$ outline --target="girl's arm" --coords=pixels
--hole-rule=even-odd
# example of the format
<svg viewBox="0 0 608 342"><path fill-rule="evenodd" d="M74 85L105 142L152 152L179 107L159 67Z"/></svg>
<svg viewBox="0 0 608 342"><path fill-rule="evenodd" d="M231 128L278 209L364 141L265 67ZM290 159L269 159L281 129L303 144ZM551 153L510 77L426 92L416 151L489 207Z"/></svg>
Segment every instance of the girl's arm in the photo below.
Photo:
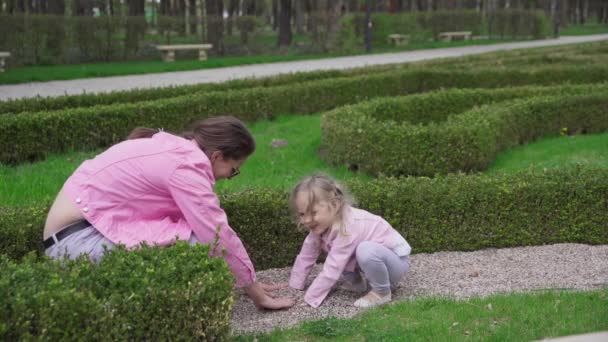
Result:
<svg viewBox="0 0 608 342"><path fill-rule="evenodd" d="M295 261L291 274L289 283L290 287L301 290L303 290L305 285L306 280L310 272L321 252L320 241L319 237L311 233L309 233L304 242L301 250Z"/></svg>
<svg viewBox="0 0 608 342"><path fill-rule="evenodd" d="M341 275L345 267L355 252L356 244L351 238L342 236L337 238L328 255L322 271L313 282L305 294L304 299L308 304L315 308L321 305L321 304Z"/></svg>

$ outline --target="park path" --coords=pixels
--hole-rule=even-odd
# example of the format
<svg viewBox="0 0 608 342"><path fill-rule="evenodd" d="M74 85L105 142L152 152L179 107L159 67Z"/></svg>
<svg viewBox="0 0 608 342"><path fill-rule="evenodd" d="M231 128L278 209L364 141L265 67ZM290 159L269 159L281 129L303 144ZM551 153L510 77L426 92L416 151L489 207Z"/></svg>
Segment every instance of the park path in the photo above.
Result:
<svg viewBox="0 0 608 342"><path fill-rule="evenodd" d="M449 251L433 253L419 253L411 256L411 271L399 284L393 294L393 300L400 301L430 296L463 299L474 297L483 297L495 294L518 292L531 292L553 289L574 291L600 289L608 287L608 245L592 245L566 243L562 244L508 248L492 248L470 252ZM266 332L279 328L288 328L304 321L321 319L327 317L349 318L365 310L354 307L353 302L360 296L343 290L334 290L319 308L314 309L303 302L304 292L288 288L279 291L280 295L297 299L296 307L281 311L258 310L247 296L240 293L233 311L231 326L234 333L251 333ZM290 266L285 268L264 270L256 272L259 281L270 283L287 283L291 270ZM308 279L308 285L321 270L321 263L314 267L311 275Z"/></svg>
<svg viewBox="0 0 608 342"><path fill-rule="evenodd" d="M404 63L485 53L489 52L570 44L608 40L608 34L584 36L571 36L554 39L498 44L410 51L405 52L354 56L313 60L261 64L200 70L160 73L140 75L94 78L60 81L38 82L14 85L0 85L0 100L34 97L38 96L49 97L87 93L98 93L125 90L206 83L213 83L242 78L270 76L280 74L319 70L328 70L345 69L375 65Z"/></svg>

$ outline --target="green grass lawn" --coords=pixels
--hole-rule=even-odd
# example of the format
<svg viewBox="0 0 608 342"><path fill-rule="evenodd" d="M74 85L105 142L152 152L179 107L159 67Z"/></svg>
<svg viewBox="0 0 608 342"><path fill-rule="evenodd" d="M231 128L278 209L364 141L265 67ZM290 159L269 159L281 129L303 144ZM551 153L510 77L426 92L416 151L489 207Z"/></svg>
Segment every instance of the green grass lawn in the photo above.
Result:
<svg viewBox="0 0 608 342"><path fill-rule="evenodd" d="M427 298L401 302L367 311L351 319L346 320L331 318L304 323L294 328L274 331L269 334L234 336L233 341L340 341L527 341L545 338L602 331L608 329L608 287L597 291L583 292L551 291L522 294L499 295L462 301L447 299Z"/></svg>
<svg viewBox="0 0 608 342"><path fill-rule="evenodd" d="M608 33L608 25L604 24L600 24L595 22L593 22L583 25L572 25L567 27L560 30L560 35L569 36L591 35L594 34L603 34Z"/></svg>
<svg viewBox="0 0 608 342"><path fill-rule="evenodd" d="M15 68L9 68L4 73L0 73L0 84L14 84L30 82L42 82L56 80L66 80L95 77L101 77L168 72L217 68L242 65L328 58L332 57L347 56L343 54L328 54L305 55L299 54L226 57L210 57L207 61L189 60L181 60L171 63L160 62L160 54L158 61L144 61L82 64L49 66L27 66ZM509 42L508 40L481 40L477 41L431 42L414 43L403 47L391 47L381 46L374 49L372 53L382 53L425 49L474 45L482 45Z"/></svg>
<svg viewBox="0 0 608 342"><path fill-rule="evenodd" d="M487 174L506 173L512 173L517 172L523 169L533 169L539 171L551 168L566 167L578 165L584 165L608 168L608 131L602 134L586 135L565 136L543 139L539 141L528 145L518 146L512 149L499 154L495 160L485 173Z"/></svg>
<svg viewBox="0 0 608 342"><path fill-rule="evenodd" d="M344 167L330 167L321 160L318 153L320 145L320 115L309 116L282 116L273 121L260 121L249 126L256 140L257 148L254 154L241 169L241 174L233 179L216 183L217 192L230 191L238 191L256 187L270 187L288 189L295 185L300 178L315 171L323 171L340 180L345 180L355 177L370 179L372 177L359 173L352 173ZM24 164L16 167L0 166L0 206L20 206L39 201L48 202L52 200L71 173L85 160L94 157L99 151L94 152L78 152L53 155L42 161L30 164ZM282 139L287 141L287 145L279 148L270 147L273 139Z"/></svg>
<svg viewBox="0 0 608 342"><path fill-rule="evenodd" d="M257 187L270 187L288 190L302 177L316 171L323 171L342 181L353 178L372 179L368 174L350 172L346 167L330 167L319 157L320 139L320 114L305 116L280 116L272 121L260 121L249 126L256 140L257 150L242 168L239 176L231 180L217 182L216 189L219 192L239 191ZM525 146L521 146L499 154L495 161L485 173L492 174L503 172L512 173L531 168L536 170L573 165L591 165L601 167L608 167L608 132L601 134L557 137L544 139ZM53 155L43 161L12 167L0 165L0 206L20 206L39 201L47 202L53 199L65 181L81 162L96 155L98 152L77 152ZM279 148L270 147L273 139L287 140L287 145Z"/></svg>

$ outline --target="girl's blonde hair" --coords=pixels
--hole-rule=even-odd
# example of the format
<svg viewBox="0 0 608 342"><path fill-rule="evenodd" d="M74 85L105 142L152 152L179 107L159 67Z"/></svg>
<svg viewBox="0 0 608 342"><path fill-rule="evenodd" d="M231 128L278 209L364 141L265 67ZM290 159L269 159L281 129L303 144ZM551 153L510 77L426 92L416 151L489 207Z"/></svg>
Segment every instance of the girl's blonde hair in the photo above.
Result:
<svg viewBox="0 0 608 342"><path fill-rule="evenodd" d="M346 228L344 222L344 216L345 208L354 204L354 200L348 192L342 185L323 173L316 173L301 180L294 188L291 193L290 200L290 208L295 221L298 225L298 229L302 230L295 202L296 198L299 193L306 193L308 196L308 202L305 211L310 212L315 204L321 201L325 201L336 206L336 217L340 224L339 231L342 235L347 235Z"/></svg>

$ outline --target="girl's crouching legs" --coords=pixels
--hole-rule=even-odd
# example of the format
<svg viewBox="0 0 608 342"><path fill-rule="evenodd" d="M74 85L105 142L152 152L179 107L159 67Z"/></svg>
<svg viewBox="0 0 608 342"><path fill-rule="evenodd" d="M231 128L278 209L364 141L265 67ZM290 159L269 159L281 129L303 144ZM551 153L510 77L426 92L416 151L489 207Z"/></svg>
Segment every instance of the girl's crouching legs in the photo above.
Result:
<svg viewBox="0 0 608 342"><path fill-rule="evenodd" d="M365 296L356 301L354 305L358 307L371 307L387 303L391 301L391 288L395 287L409 269L409 261L407 257L400 257L391 250L378 243L366 241L359 244L356 250L357 261L360 267L368 281L372 290Z"/></svg>

